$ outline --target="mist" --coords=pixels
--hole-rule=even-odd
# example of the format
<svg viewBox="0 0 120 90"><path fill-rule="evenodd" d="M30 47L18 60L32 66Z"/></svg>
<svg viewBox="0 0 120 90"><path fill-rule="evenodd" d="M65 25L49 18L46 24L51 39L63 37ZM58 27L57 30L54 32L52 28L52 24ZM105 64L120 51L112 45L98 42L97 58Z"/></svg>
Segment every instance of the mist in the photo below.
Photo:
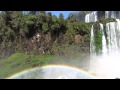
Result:
<svg viewBox="0 0 120 90"><path fill-rule="evenodd" d="M112 52L109 56L109 54L102 56L103 55L99 56L91 56L90 65L90 67L89 72L94 73L98 78L105 79L111 79L120 78L120 71L119 73L120 67L120 62L119 58L120 52L118 53L113 52L113 54Z"/></svg>

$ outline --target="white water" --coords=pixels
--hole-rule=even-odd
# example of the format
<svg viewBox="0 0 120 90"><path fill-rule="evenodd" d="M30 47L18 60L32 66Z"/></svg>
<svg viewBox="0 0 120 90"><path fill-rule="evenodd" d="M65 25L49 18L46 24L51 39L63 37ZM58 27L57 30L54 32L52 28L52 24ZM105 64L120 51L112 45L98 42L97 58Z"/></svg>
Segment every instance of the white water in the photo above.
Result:
<svg viewBox="0 0 120 90"><path fill-rule="evenodd" d="M86 14L85 18L85 22L94 22L98 21L98 12L100 11L94 11L94 12L87 14ZM109 18L111 18L120 19L120 11L105 11L105 15L104 15L106 19Z"/></svg>
<svg viewBox="0 0 120 90"><path fill-rule="evenodd" d="M94 36L93 25L92 26L91 31L90 44L90 54L92 55L96 55L95 50L94 40Z"/></svg>
<svg viewBox="0 0 120 90"><path fill-rule="evenodd" d="M118 38L116 33L117 29L116 27L117 23L115 22L110 22L106 24L107 35L109 36L107 36L108 42L108 47L109 51L108 49L110 55L111 52L113 52L117 53L118 51L117 38Z"/></svg>
<svg viewBox="0 0 120 90"><path fill-rule="evenodd" d="M118 19L116 19L117 23L116 26L117 24L116 29L117 27L117 33L116 31L117 34L117 38L118 36L117 41L118 45L118 49L120 49L120 20Z"/></svg>
<svg viewBox="0 0 120 90"><path fill-rule="evenodd" d="M105 79L109 79L120 78L120 61L119 56L120 58L120 53L118 54L112 53L111 55L107 56L108 55L104 56L94 56L91 61L90 70L89 71L95 74L98 78Z"/></svg>
<svg viewBox="0 0 120 90"><path fill-rule="evenodd" d="M120 11L105 11L105 18L120 18Z"/></svg>
<svg viewBox="0 0 120 90"><path fill-rule="evenodd" d="M109 18L109 11L105 11L105 18Z"/></svg>
<svg viewBox="0 0 120 90"><path fill-rule="evenodd" d="M103 24L101 22L100 24L100 29L102 32L102 54L105 55L106 55L108 51L107 48L106 40L104 30Z"/></svg>
<svg viewBox="0 0 120 90"><path fill-rule="evenodd" d="M118 25L118 23L114 22L110 22L106 24L106 29L108 44L108 48L105 46L107 46L105 36L103 33L102 38L102 55L100 56L95 56L95 59L90 62L92 62L91 67L92 72L94 72L98 77L103 78L115 78L120 77L120 71L119 73L120 65L119 67L120 62L119 57L120 54L118 48L117 39L118 37L116 31L119 31L119 29L115 27L119 26ZM100 24L101 29L102 28L102 24ZM108 51L109 53L106 52Z"/></svg>
<svg viewBox="0 0 120 90"><path fill-rule="evenodd" d="M90 72L95 73L93 74L97 74L95 75L99 77L99 78L108 79L120 78L120 49L119 51L120 47L120 20L118 19L115 20L118 22L110 22L106 24L106 30L107 38L105 38L104 27L103 29L103 24L100 23L100 28L102 32L102 55L100 56L96 56L94 53L94 55L92 54L92 56L90 66ZM91 49L89 50L93 49L91 47L94 46L95 47L94 43L90 42L90 47ZM94 36L93 29L92 30L93 26L92 25L91 32L91 36ZM107 13L106 16L106 17L110 16L109 13L110 12L105 12ZM115 14L112 14L115 12L111 12L112 17L115 17ZM91 41L94 41L93 38L90 38L93 40L89 40ZM107 41L108 39L108 44L106 43ZM107 47L108 45L108 49ZM91 52L93 53L95 52Z"/></svg>
<svg viewBox="0 0 120 90"><path fill-rule="evenodd" d="M85 18L85 22L93 22L97 21L97 11L95 11L91 13L86 15Z"/></svg>
<svg viewBox="0 0 120 90"><path fill-rule="evenodd" d="M100 24L100 29L102 33L102 52L105 56L107 54L108 50L107 51L107 46L104 32L103 24L101 22ZM95 50L96 46L95 48L94 41L94 29L92 24L91 31L90 44L90 54L94 56L95 54L96 56Z"/></svg>

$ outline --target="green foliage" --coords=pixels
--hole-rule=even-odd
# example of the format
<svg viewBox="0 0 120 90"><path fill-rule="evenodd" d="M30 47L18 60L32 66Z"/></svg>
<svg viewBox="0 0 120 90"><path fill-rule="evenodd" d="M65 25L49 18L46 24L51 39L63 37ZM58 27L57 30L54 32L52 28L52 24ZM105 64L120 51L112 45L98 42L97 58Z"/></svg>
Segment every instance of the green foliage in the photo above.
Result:
<svg viewBox="0 0 120 90"><path fill-rule="evenodd" d="M83 22L75 22L74 25L74 27L76 34L80 34L83 35L91 33L90 32L90 28L88 24Z"/></svg>
<svg viewBox="0 0 120 90"><path fill-rule="evenodd" d="M52 24L51 29L54 30L58 30L60 26L59 27L58 20L57 16L53 15L52 20Z"/></svg>
<svg viewBox="0 0 120 90"><path fill-rule="evenodd" d="M43 23L42 28L44 33L45 31L45 34L48 30L48 23Z"/></svg>
<svg viewBox="0 0 120 90"><path fill-rule="evenodd" d="M63 23L64 25L64 17L62 13L60 13L59 18L59 23L62 24Z"/></svg>
<svg viewBox="0 0 120 90"><path fill-rule="evenodd" d="M102 32L99 30L98 29L95 33L95 39L94 43L96 47L96 53L98 53L99 55L100 51L101 49L102 51Z"/></svg>
<svg viewBox="0 0 120 90"><path fill-rule="evenodd" d="M68 21L67 24L67 30L65 36L66 34L66 43L73 43L74 41L75 31L73 27L74 27L74 24L73 23Z"/></svg>
<svg viewBox="0 0 120 90"><path fill-rule="evenodd" d="M34 24L36 20L36 16L34 15L29 15L26 21L26 24L29 26L35 25Z"/></svg>
<svg viewBox="0 0 120 90"><path fill-rule="evenodd" d="M39 11L29 11L29 14L35 15L39 13Z"/></svg>
<svg viewBox="0 0 120 90"><path fill-rule="evenodd" d="M101 22L105 27L106 23L112 22L116 22L116 19L112 18L106 18L108 19L102 18L98 21Z"/></svg>
<svg viewBox="0 0 120 90"><path fill-rule="evenodd" d="M57 21L57 16L53 15L52 20L53 23L56 23Z"/></svg>
<svg viewBox="0 0 120 90"><path fill-rule="evenodd" d="M54 39L53 42L50 42L48 44L52 45L56 39L61 45L61 41L65 43L73 44L74 43L74 39L76 34L81 34L79 35L84 36L85 34L85 38L88 38L89 37L91 24L89 23L76 22L74 19L72 23L70 18L70 20L66 19L64 19L64 15L62 14L60 14L58 18L57 16L51 14L51 12L47 13L44 11L29 11L29 13L27 14L23 14L22 11L2 11L2 13L0 13L0 41L7 42L13 42L11 43L17 42L17 44L20 44L19 47L22 47L23 43L28 43L27 40L33 38L34 35L38 32L40 32L42 37L46 34L50 33L49 37L48 38ZM75 18L74 14L73 16L69 16L72 18ZM46 40L42 43L46 43L47 40ZM43 39L47 38L47 34L45 38L43 37ZM85 40L89 41L87 39ZM21 48L20 50L22 50ZM86 35L87 34L89 35Z"/></svg>
<svg viewBox="0 0 120 90"><path fill-rule="evenodd" d="M52 30L58 30L60 27L58 23L55 23L55 24L51 26Z"/></svg>

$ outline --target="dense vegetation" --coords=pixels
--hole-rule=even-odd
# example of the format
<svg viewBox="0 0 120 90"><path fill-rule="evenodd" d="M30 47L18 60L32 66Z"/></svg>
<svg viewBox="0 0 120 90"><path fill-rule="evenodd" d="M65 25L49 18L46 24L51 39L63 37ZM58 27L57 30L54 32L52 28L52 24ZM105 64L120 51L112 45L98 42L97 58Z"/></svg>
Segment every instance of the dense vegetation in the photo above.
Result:
<svg viewBox="0 0 120 90"><path fill-rule="evenodd" d="M72 14L70 14L67 19L64 19L64 18L63 14L60 14L59 17L58 17L54 15L53 16L51 12L46 13L45 11L31 11L27 12L19 11L2 11L0 14L0 49L1 57L5 55L9 57L9 53L21 52L32 53L40 54L47 53L53 54L55 53L54 50L53 45L71 44L75 44L77 41L81 42L76 44L80 44L82 42L86 42L86 40L88 45L89 45L90 27L91 27L90 24L86 24L86 23L74 20L73 21L73 17L69 17ZM80 35L78 36L82 38L79 38L76 42L75 37L76 35ZM37 34L39 34L39 37L37 37ZM81 13L80 15L82 15Z"/></svg>
<svg viewBox="0 0 120 90"><path fill-rule="evenodd" d="M106 18L102 18L98 21L101 23L105 26L106 26L106 23L112 22L116 22L116 19L112 18L104 19Z"/></svg>
<svg viewBox="0 0 120 90"><path fill-rule="evenodd" d="M96 54L98 54L98 55L101 54L101 50L102 50L102 31L100 30L100 27L98 26L98 29L97 30L95 30L95 39L94 39L94 44L96 48L95 48ZM98 24L99 25L99 24Z"/></svg>
<svg viewBox="0 0 120 90"><path fill-rule="evenodd" d="M40 66L51 63L54 64L56 60L57 64L64 63L68 63L72 65L79 66L79 61L82 60L84 61L84 58L89 55L90 32L90 29L92 24L83 22L83 18L79 18L79 16L83 16L84 18L84 12L80 14L79 11L76 16L76 13L70 13L70 14L67 19L64 19L64 18L63 14L58 15L60 16L58 17L54 15L53 16L51 12L46 13L45 11L31 11L27 12L19 11L2 11L0 14L0 59L3 58L0 61L0 78L4 78L12 74L27 68L32 68L38 66ZM79 57L75 62L74 60L76 58ZM62 61L58 60L58 58L62 60ZM9 58L4 58L7 57Z"/></svg>

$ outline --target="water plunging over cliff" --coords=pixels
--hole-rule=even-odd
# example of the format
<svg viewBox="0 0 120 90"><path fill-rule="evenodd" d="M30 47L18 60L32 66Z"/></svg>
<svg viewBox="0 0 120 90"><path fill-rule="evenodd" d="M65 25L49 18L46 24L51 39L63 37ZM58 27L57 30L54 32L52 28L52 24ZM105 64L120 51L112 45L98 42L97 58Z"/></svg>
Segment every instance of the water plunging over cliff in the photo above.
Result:
<svg viewBox="0 0 120 90"><path fill-rule="evenodd" d="M91 13L86 15L85 18L85 22L93 22L97 21L97 11L95 11Z"/></svg>
<svg viewBox="0 0 120 90"><path fill-rule="evenodd" d="M97 31L99 30L103 33L101 33L102 37L100 37L102 41L101 46L102 46L101 51L102 52L101 55L98 56L96 53L97 53L96 50L95 50L97 46L96 46L94 42L95 42L96 38L95 37L96 35L95 31L96 31L94 27L94 23L91 28L90 46L90 52L91 58L90 71L97 75L98 77L103 78L115 78L120 77L120 58L119 60L120 56L120 20L118 19L116 19L120 17L119 10L118 12L114 11L105 11L105 18L114 18L117 20L114 22L109 22L104 25L101 23L99 23L99 27ZM90 20L86 18L86 22L91 22ZM90 17L90 13L89 15L86 15L86 17ZM95 16L94 17L95 19Z"/></svg>
<svg viewBox="0 0 120 90"><path fill-rule="evenodd" d="M120 20L115 18L120 18L119 17L120 15L120 11L105 11L105 18L114 18L116 19L116 22L110 22L106 23L105 27L104 28L102 23L99 23L101 32L102 32L102 54L104 54L109 53L109 55L112 51L112 53L115 52L117 53L119 51L120 45ZM91 30L90 45L90 51L93 55L93 52L95 55L95 48L96 48L94 44L95 37L94 28L92 24ZM85 17L85 21L88 22L94 22L98 20L97 17L98 17L97 14L99 12L95 11L91 13L86 15Z"/></svg>
<svg viewBox="0 0 120 90"><path fill-rule="evenodd" d="M97 21L102 17L106 18L104 19L111 18L120 19L120 11L102 11L102 13L98 13L101 11L94 11L94 12L87 14L86 14L85 18L85 22L88 22L86 23L91 22L95 22ZM104 12L104 13L103 14L103 12ZM100 14L100 15L99 16L99 14Z"/></svg>

